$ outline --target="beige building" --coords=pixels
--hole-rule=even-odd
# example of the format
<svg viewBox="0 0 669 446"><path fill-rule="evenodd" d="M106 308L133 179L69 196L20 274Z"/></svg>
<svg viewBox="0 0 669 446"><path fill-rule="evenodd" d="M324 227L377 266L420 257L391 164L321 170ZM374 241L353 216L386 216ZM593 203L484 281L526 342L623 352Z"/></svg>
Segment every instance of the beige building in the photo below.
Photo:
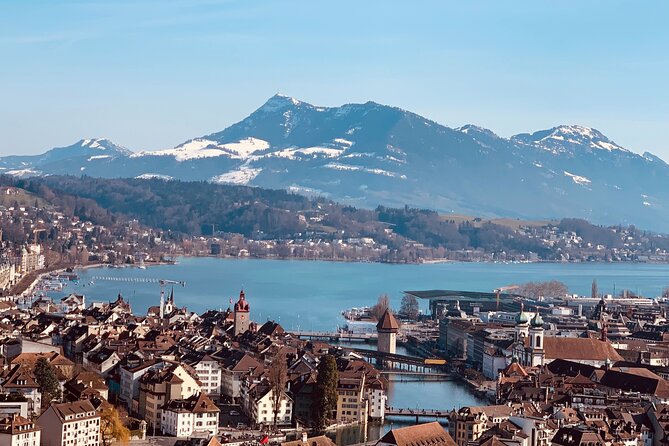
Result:
<svg viewBox="0 0 669 446"><path fill-rule="evenodd" d="M167 367L148 371L139 380L140 386L138 411L141 419L145 420L150 431L154 428L159 431L161 424L161 414L162 408L169 400L184 400L200 393L201 387L194 371L190 367L179 364L169 364Z"/></svg>
<svg viewBox="0 0 669 446"><path fill-rule="evenodd" d="M82 400L70 403L53 404L38 418L37 423L42 430L42 446L100 446L100 416L89 400Z"/></svg>
<svg viewBox="0 0 669 446"><path fill-rule="evenodd" d="M337 390L338 398L337 402L336 419L338 423L363 423L367 421L368 417L368 401L365 396L365 375L362 373L350 373L345 371L340 373Z"/></svg>
<svg viewBox="0 0 669 446"><path fill-rule="evenodd" d="M40 446L41 430L35 423L17 414L0 419L0 446Z"/></svg>

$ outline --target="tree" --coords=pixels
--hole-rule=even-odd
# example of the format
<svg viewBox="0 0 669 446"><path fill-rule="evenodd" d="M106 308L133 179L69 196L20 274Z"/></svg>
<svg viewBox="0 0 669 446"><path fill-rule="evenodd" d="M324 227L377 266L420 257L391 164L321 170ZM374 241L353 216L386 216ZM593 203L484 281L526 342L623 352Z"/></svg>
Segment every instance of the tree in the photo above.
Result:
<svg viewBox="0 0 669 446"><path fill-rule="evenodd" d="M407 294L405 294L402 299L400 310L400 314L406 318L410 320L416 320L419 315L419 305L417 300L415 296Z"/></svg>
<svg viewBox="0 0 669 446"><path fill-rule="evenodd" d="M386 294L379 296L377 303L370 309L371 314L376 320L380 320L386 310L390 308L389 302L389 298Z"/></svg>
<svg viewBox="0 0 669 446"><path fill-rule="evenodd" d="M100 412L100 431L103 443L105 446L109 446L114 442L119 442L126 445L130 439L130 431L124 424L122 421L119 413L114 406L109 405Z"/></svg>
<svg viewBox="0 0 669 446"><path fill-rule="evenodd" d="M282 398L287 380L287 364L285 354L280 350L273 356L268 373L268 378L270 382L272 394L271 397L273 409L273 425L276 429L278 414L280 410Z"/></svg>
<svg viewBox="0 0 669 446"><path fill-rule="evenodd" d="M339 377L335 358L330 354L323 356L317 368L318 374L314 394L313 413L317 428L322 429L327 427L328 423L332 416L332 412L336 410L338 397L337 390Z"/></svg>
<svg viewBox="0 0 669 446"><path fill-rule="evenodd" d="M593 280L591 288L591 297L594 299L598 298L599 294L598 289L598 285L596 280Z"/></svg>
<svg viewBox="0 0 669 446"><path fill-rule="evenodd" d="M60 399L61 395L61 391L60 386L54 367L50 364L46 358L42 357L37 360L34 372L35 377L38 384L40 392L42 396L42 407L45 408L51 403L51 401Z"/></svg>

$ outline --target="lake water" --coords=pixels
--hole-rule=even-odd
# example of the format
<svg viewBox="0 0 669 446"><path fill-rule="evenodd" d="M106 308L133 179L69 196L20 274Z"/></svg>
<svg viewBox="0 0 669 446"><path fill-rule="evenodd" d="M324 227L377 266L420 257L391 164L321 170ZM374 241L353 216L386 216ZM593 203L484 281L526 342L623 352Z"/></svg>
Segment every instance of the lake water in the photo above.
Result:
<svg viewBox="0 0 669 446"><path fill-rule="evenodd" d="M317 330L332 330L342 323L341 310L374 304L380 295L387 293L393 306L399 308L403 290L437 289L456 289L478 291L489 291L504 285L555 279L563 281L573 292L589 294L592 280L597 279L600 292L611 293L626 288L650 297L656 297L669 282L669 265L584 263L580 264L521 264L453 263L406 265L312 261L245 260L207 258L180 258L178 264L153 266L143 270L135 268L93 268L79 271L81 279L78 285L70 284L63 291L83 293L91 300L112 300L119 292L130 299L135 313L144 313L148 307L159 303L159 285L152 283L95 280L92 286L89 282L96 276L120 278L149 278L183 280L187 286L174 288L176 304L198 312L213 308L227 308L231 299L235 300L243 287L251 307L252 318L260 323L272 318L288 329Z"/></svg>
<svg viewBox="0 0 669 446"><path fill-rule="evenodd" d="M600 292L609 293L626 288L650 297L656 297L669 282L669 265L584 263L580 264L519 264L451 263L412 265L310 261L244 260L208 258L180 258L178 264L153 266L143 270L134 268L92 268L79 271L79 284L69 283L61 293L52 293L55 298L71 292L84 293L89 301L112 301L118 293L129 299L135 314L145 313L148 307L159 303L159 285L155 283L141 283L142 279L150 278L186 281L186 287L175 286L175 303L197 312L215 308L227 308L231 299L235 301L241 288L245 290L251 309L251 317L260 323L272 318L288 329L317 330L333 330L343 323L342 310L374 304L380 295L387 294L393 307L399 308L403 290L438 289L454 289L478 291L490 291L503 285L555 279L562 281L575 293L589 294L592 280L598 280ZM389 404L394 407L447 409L481 403L461 384L453 382L394 382L389 385ZM359 428L344 429L337 433L337 443L343 445L376 438L392 426L400 426L409 421L388 420L385 425L370 425L365 432ZM109 277L117 280L100 279L95 277Z"/></svg>

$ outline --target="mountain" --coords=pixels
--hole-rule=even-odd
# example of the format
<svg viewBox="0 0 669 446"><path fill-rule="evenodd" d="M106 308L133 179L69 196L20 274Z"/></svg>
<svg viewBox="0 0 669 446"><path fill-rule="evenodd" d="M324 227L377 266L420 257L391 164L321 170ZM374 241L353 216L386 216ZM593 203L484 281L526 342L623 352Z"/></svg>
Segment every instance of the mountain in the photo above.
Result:
<svg viewBox="0 0 669 446"><path fill-rule="evenodd" d="M404 110L371 102L333 107L320 107L277 94L245 119L221 131L189 140L172 149L133 153L107 142L103 150L84 140L70 147L55 149L35 157L0 157L0 165L5 172L17 174L84 174L103 177L127 177L199 180L286 189L303 194L321 194L343 202L363 207L374 207L378 205L426 207L444 212L532 219L543 218L579 217L603 224L632 224L651 229L669 231L669 165L652 154L639 155L620 146L595 129L574 125L563 125L545 130L503 138L489 130L472 125L450 128Z"/></svg>

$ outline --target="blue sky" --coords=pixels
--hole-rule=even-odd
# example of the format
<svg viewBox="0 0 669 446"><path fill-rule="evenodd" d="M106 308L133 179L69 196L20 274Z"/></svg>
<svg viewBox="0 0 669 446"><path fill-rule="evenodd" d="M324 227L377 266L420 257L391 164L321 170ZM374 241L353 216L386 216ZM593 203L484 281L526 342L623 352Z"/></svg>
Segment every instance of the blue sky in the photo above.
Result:
<svg viewBox="0 0 669 446"><path fill-rule="evenodd" d="M408 109L451 127L472 123L489 128L503 136L565 124L579 124L595 127L620 144L636 152L651 151L669 161L669 2L663 1L417 1L224 1L186 0L28 1L0 3L0 154L39 153L51 147L67 145L85 137L106 137L133 150L172 147L190 138L217 131L245 117L277 91L316 104L329 106L371 100Z"/></svg>

